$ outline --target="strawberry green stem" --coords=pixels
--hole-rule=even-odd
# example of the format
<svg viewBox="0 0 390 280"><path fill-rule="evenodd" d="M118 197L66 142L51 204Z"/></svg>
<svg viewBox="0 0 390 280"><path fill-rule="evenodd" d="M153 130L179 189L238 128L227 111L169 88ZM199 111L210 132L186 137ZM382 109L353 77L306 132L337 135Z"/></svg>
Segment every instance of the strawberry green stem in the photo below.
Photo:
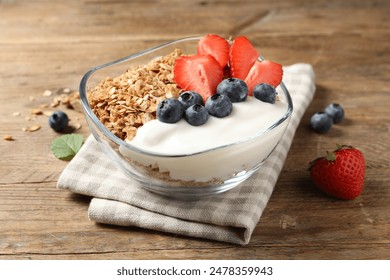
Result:
<svg viewBox="0 0 390 280"><path fill-rule="evenodd" d="M336 154L333 152L331 152L327 151L326 154L325 158L327 159L325 160L331 161L335 161L336 159Z"/></svg>

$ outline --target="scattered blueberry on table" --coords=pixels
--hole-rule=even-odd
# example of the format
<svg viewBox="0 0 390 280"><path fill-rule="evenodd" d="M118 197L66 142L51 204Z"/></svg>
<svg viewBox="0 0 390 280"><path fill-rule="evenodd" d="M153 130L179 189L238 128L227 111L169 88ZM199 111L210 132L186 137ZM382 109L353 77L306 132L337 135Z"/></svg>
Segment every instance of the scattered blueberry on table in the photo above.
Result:
<svg viewBox="0 0 390 280"><path fill-rule="evenodd" d="M62 111L56 111L52 114L51 114L48 120L49 126L54 130L57 132L61 132L65 130L68 127L69 119L66 113Z"/></svg>
<svg viewBox="0 0 390 280"><path fill-rule="evenodd" d="M332 103L325 107L324 111L318 112L312 115L311 119L310 120L310 124L313 130L319 133L326 133L330 130L334 123L335 124L339 123L344 119L345 113L343 108L340 104L334 103Z"/></svg>
<svg viewBox="0 0 390 280"><path fill-rule="evenodd" d="M339 104L335 103L332 103L325 108L325 113L329 115L332 119L334 124L339 123L344 119L344 111L343 107Z"/></svg>

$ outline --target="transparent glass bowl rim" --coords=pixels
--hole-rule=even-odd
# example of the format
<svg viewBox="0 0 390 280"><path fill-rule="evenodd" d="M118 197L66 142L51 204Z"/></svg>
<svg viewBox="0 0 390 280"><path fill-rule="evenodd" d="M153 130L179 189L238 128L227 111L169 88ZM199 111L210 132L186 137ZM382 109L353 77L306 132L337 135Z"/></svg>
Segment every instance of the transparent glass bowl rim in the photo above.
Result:
<svg viewBox="0 0 390 280"><path fill-rule="evenodd" d="M118 145L126 148L132 151L149 156L171 158L193 156L198 154L202 154L247 142L259 137L280 125L289 118L293 110L293 103L288 90L282 81L279 86L280 86L286 98L288 107L284 115L269 127L260 131L252 136L239 140L235 142L204 150L192 153L178 154L172 155L147 151L136 147L116 136L104 126L93 112L88 102L87 93L87 83L89 79L93 74L95 72L101 69L128 61L156 51L166 47L172 46L176 44L198 40L203 37L192 36L170 41L144 50L113 61L93 67L82 77L79 89L80 97L85 114L91 119L96 127L109 139ZM258 60L265 60L261 55Z"/></svg>

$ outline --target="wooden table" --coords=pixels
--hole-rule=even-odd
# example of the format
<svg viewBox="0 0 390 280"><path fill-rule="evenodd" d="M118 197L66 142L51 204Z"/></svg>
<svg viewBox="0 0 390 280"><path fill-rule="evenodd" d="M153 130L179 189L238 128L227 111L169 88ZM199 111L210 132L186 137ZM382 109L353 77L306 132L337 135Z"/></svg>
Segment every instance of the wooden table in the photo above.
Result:
<svg viewBox="0 0 390 280"><path fill-rule="evenodd" d="M9 259L390 259L390 146L389 142L390 122L390 2L386 0L292 1L247 0L243 1L142 1L76 0L60 1L0 0L0 154L0 259ZM56 181L67 162L58 160L50 152L50 142L59 135L49 128L46 115L34 115L33 109L54 110L45 107L62 88L77 90L82 75L93 66L110 61L172 39L193 35L203 35L208 33L216 33L226 37L242 34L248 36L263 54L285 65L303 62L312 64L316 72L317 92L298 129L286 162L269 203L248 245L240 246L139 229L95 224L87 219L87 209L90 198L56 189ZM364 194L352 201L342 201L328 197L313 187L306 171L308 162L334 147L336 143L350 144L360 148L365 154L367 165ZM345 106L346 120L326 134L315 134L309 127L310 116L331 102L337 102ZM73 122L83 126L75 132L88 136L89 130L82 114L60 105L70 116ZM34 132L23 131L38 123L42 127ZM7 135L13 136L13 142L2 138ZM46 97L48 89L54 94Z"/></svg>

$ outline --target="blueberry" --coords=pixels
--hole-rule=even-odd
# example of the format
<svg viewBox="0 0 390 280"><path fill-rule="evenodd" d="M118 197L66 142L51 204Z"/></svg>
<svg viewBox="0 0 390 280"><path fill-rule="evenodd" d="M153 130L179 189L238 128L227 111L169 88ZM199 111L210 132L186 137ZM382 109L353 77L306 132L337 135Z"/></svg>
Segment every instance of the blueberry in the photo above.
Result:
<svg viewBox="0 0 390 280"><path fill-rule="evenodd" d="M54 130L57 132L60 132L64 130L67 128L69 120L67 114L61 111L55 111L55 112L51 114L48 120L49 126Z"/></svg>
<svg viewBox="0 0 390 280"><path fill-rule="evenodd" d="M168 98L163 100L158 104L157 108L157 112L156 112L158 120L165 123L175 123L179 121L183 116L184 112L184 108L182 104L177 99L173 98Z"/></svg>
<svg viewBox="0 0 390 280"><path fill-rule="evenodd" d="M197 126L202 125L208 121L209 115L207 111L203 105L199 104L195 104L188 107L185 111L185 118L188 123L194 126Z"/></svg>
<svg viewBox="0 0 390 280"><path fill-rule="evenodd" d="M264 83L260 83L262 84L259 84L254 87L253 94L256 98L264 102L266 102L274 104L276 99L276 96L277 94L274 86Z"/></svg>
<svg viewBox="0 0 390 280"><path fill-rule="evenodd" d="M341 122L344 118L344 110L342 106L336 103L334 103L327 106L324 111L327 114L333 119L333 123L336 123L334 124Z"/></svg>
<svg viewBox="0 0 390 280"><path fill-rule="evenodd" d="M230 114L232 110L233 109L231 100L225 95L218 94L214 94L207 99L205 106L206 109L210 115L220 118L222 118Z"/></svg>
<svg viewBox="0 0 390 280"><path fill-rule="evenodd" d="M317 112L311 117L310 122L311 126L316 132L321 133L325 133L329 131L333 124L332 118L327 114L324 112Z"/></svg>
<svg viewBox="0 0 390 280"><path fill-rule="evenodd" d="M224 95L226 95L230 98L231 102L240 102L245 101L248 95L248 87L246 83L242 80L237 78L229 78L222 80L219 84L216 90L216 93Z"/></svg>
<svg viewBox="0 0 390 280"><path fill-rule="evenodd" d="M181 93L178 99L182 104L184 107L184 109L186 109L192 105L197 104L204 105L204 102L202 97L199 93L192 91L186 91L182 93Z"/></svg>

